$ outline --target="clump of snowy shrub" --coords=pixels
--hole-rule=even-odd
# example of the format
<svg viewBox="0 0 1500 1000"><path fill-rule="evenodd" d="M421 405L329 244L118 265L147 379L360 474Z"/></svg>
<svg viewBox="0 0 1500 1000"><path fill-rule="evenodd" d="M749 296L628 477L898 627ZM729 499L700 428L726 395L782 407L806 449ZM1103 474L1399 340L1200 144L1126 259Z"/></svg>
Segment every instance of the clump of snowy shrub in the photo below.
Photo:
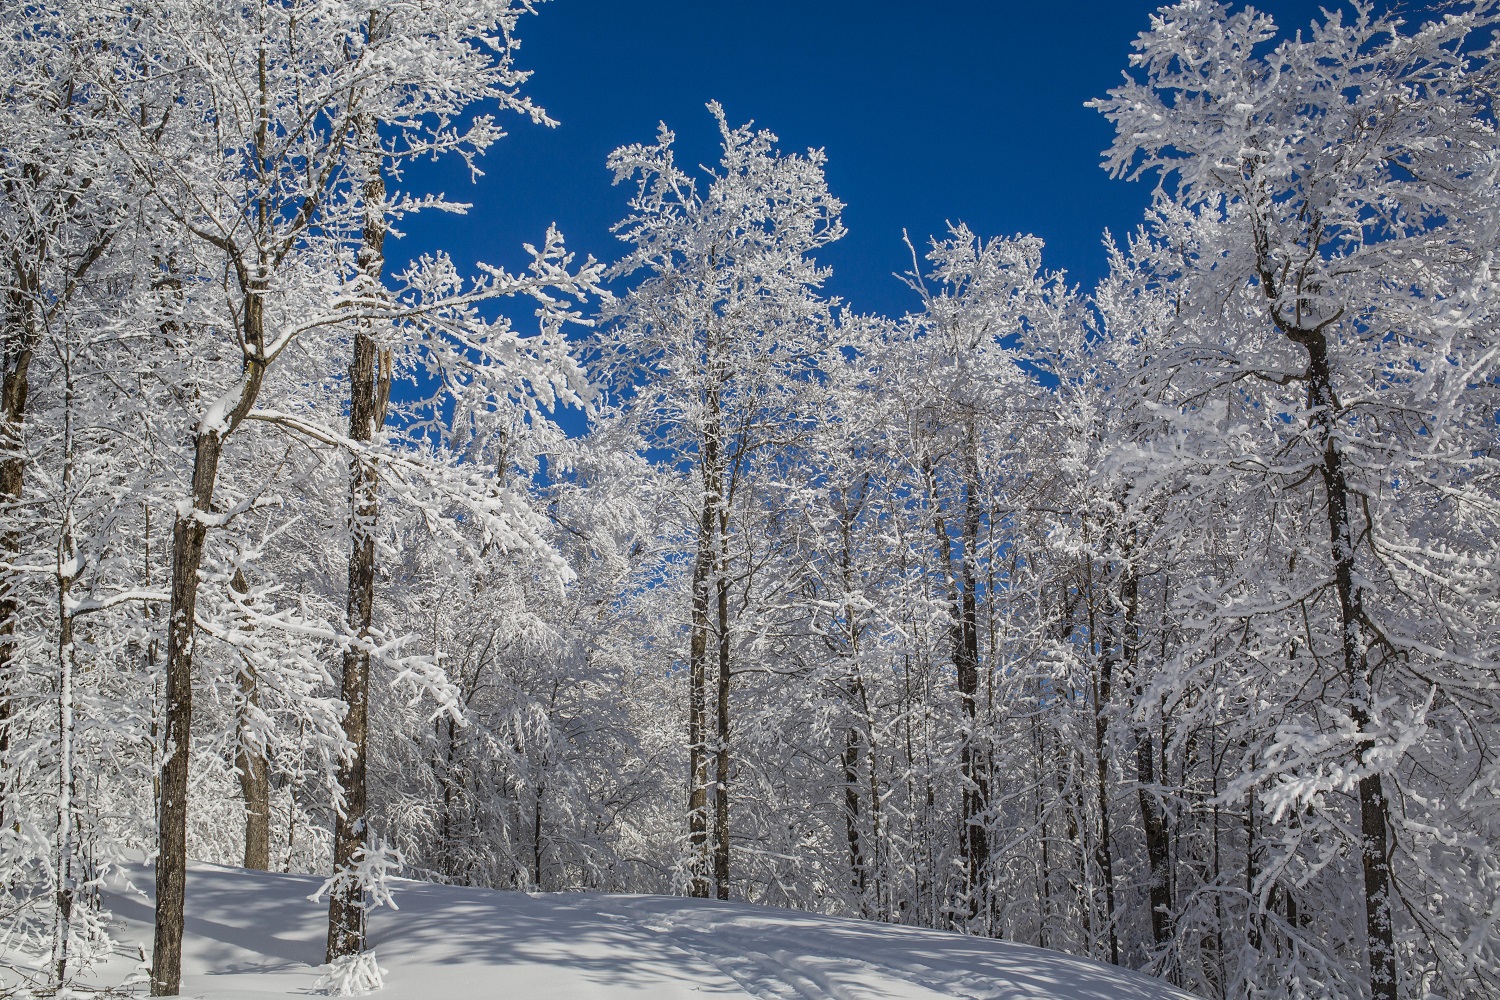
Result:
<svg viewBox="0 0 1500 1000"><path fill-rule="evenodd" d="M340 957L328 964L328 971L316 980L314 986L325 996L360 996L370 994L384 987L383 971L378 965L375 952L371 951Z"/></svg>

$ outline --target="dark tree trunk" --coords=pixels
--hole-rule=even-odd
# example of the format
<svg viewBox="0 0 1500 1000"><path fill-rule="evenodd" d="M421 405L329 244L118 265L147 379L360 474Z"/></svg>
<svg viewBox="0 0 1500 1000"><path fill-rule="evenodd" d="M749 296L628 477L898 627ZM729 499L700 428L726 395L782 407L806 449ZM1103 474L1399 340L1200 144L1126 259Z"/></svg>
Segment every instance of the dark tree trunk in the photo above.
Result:
<svg viewBox="0 0 1500 1000"><path fill-rule="evenodd" d="M844 783L845 831L849 854L851 878L850 887L860 901L862 916L868 916L866 862L861 844L860 823L860 805L858 765L860 740L858 730L852 726L846 730L844 750L841 757Z"/></svg>
<svg viewBox="0 0 1500 1000"><path fill-rule="evenodd" d="M1209 840L1200 862L1203 872L1200 884L1216 884L1222 879L1223 871L1221 848L1224 831L1219 799L1220 789L1219 763L1224 752L1215 732L1210 728L1207 767L1210 777ZM1225 986L1229 978L1224 961L1226 946L1224 933L1226 926L1223 893L1214 893L1214 918L1211 932L1201 935L1202 966L1208 991L1215 1000L1221 1000L1226 996ZM1191 762L1193 755L1190 748L1187 758ZM1187 786L1187 777L1184 773L1182 784Z"/></svg>
<svg viewBox="0 0 1500 1000"><path fill-rule="evenodd" d="M12 290L6 297L4 321L4 370L0 382L0 513L5 527L0 532L0 566L8 566L20 561L23 536L17 521L24 488L25 461L21 449L29 386L29 368L37 341L34 325L26 320L27 305L20 290ZM7 814L13 773L10 762L11 674L15 648L16 615L20 609L15 590L16 581L8 570L0 569L0 827L13 821Z"/></svg>
<svg viewBox="0 0 1500 1000"><path fill-rule="evenodd" d="M536 788L533 807L532 826L532 883L535 891L545 891L543 884L543 828L545 783L539 782Z"/></svg>
<svg viewBox="0 0 1500 1000"><path fill-rule="evenodd" d="M706 729L706 693L708 644L710 629L709 601L713 563L712 536L714 517L710 499L705 499L692 583L692 629L689 654L689 779L688 820L693 874L689 893L696 898L709 898L707 865L708 847L708 795Z"/></svg>
<svg viewBox="0 0 1500 1000"><path fill-rule="evenodd" d="M874 737L874 726L862 690L860 695L866 722L866 753L870 823L871 856L867 862L867 868L873 866L874 911L871 915L877 919L890 920L888 901L887 881L884 875L887 852L884 843L885 820L882 816L877 746Z"/></svg>
<svg viewBox="0 0 1500 1000"><path fill-rule="evenodd" d="M886 919L886 911L882 872L883 856L878 764L873 718L859 663L862 633L859 614L851 598L855 591L853 528L867 499L871 476L866 472L856 491L846 495L840 519L840 580L844 597L845 639L849 662L848 679L851 713L856 716L846 731L842 760L845 791L845 830L851 865L851 887L858 897L862 916ZM863 838L858 766L861 742L864 744L868 779L869 841L868 854Z"/></svg>
<svg viewBox="0 0 1500 1000"><path fill-rule="evenodd" d="M713 863L717 899L729 900L730 884L729 786L730 776L730 642L728 596L729 586L722 561L727 532L721 510L720 525L720 568L717 584L717 623L718 644L715 763L715 834Z"/></svg>
<svg viewBox="0 0 1500 1000"><path fill-rule="evenodd" d="M1046 751L1045 738L1041 722L1041 713L1045 695L1042 683L1038 679L1036 703L1029 711L1032 743L1033 822L1038 832L1040 853L1036 879L1038 898L1037 944L1044 948L1049 946L1048 928L1052 910L1051 883L1050 832L1044 790L1047 785L1043 770Z"/></svg>
<svg viewBox="0 0 1500 1000"><path fill-rule="evenodd" d="M882 823L878 771L878 756L873 735L874 728L865 687L857 663L851 666L851 682L854 707L860 714L859 724L847 728L843 764L845 785L846 833L850 849L851 885L859 895L862 916L885 919L885 905L882 870ZM862 833L861 806L857 782L860 743L864 744L867 776L870 847L866 852ZM851 646L857 653L858 645L856 640ZM873 900L868 894L873 887Z"/></svg>
<svg viewBox="0 0 1500 1000"><path fill-rule="evenodd" d="M1095 853L1105 894L1105 916L1110 962L1119 964L1119 946L1115 915L1116 911L1113 864L1111 823L1109 812L1108 779L1108 759L1105 712L1111 696L1110 663L1108 656L1101 659L1097 690L1099 699L1095 718L1097 807L1099 814L1099 833Z"/></svg>
<svg viewBox="0 0 1500 1000"><path fill-rule="evenodd" d="M1351 493L1336 435L1335 413L1338 403L1333 389L1326 337L1320 330L1288 332L1290 337L1308 350L1309 405L1322 450L1320 469L1327 500L1326 513L1340 615L1341 652L1351 695L1350 716L1360 733L1370 733L1373 679L1367 656L1362 591L1355 582L1355 537L1350 508ZM1396 1000L1398 991L1387 840L1388 806L1380 773L1368 773L1358 781L1358 791L1367 945L1372 997L1376 1000ZM1361 747L1356 753L1359 762L1364 765L1369 747Z"/></svg>
<svg viewBox="0 0 1500 1000"><path fill-rule="evenodd" d="M364 948L365 918L363 887L351 872L367 844L368 824L367 762L370 658L367 644L373 615L379 471L371 458L356 454L350 461L350 553L347 572L346 628L356 641L346 646L342 655L341 698L347 706L342 728L350 750L340 757L337 779L344 801L335 818L332 871L339 877L330 893L326 961L359 953ZM362 445L369 443L384 424L391 383L390 357L365 326L356 331L349 371L350 397L349 438ZM371 118L360 118L354 132L364 149L365 171L361 193L364 206L363 240L357 261L362 280L372 294L382 287L383 245L386 231L385 192L376 124Z"/></svg>
<svg viewBox="0 0 1500 1000"><path fill-rule="evenodd" d="M933 509L933 525L941 561L947 572L952 619L951 631L952 655L961 710L960 754L961 806L958 835L960 862L965 882L965 919L971 921L981 911L980 898L988 856L988 833L985 822L988 794L987 779L983 772L983 754L978 747L978 725L979 657L975 585L977 558L975 553L979 524L976 476L966 475L964 513L961 528L963 548L955 567L953 542L937 496L934 474L930 462L924 459L924 472Z"/></svg>
<svg viewBox="0 0 1500 1000"><path fill-rule="evenodd" d="M1154 740L1148 729L1138 731L1136 759L1139 801L1148 857L1152 936L1154 944L1159 948L1167 947L1172 937L1172 893L1170 875L1169 843L1165 813L1155 788L1157 781L1154 764L1155 750Z"/></svg>
<svg viewBox="0 0 1500 1000"><path fill-rule="evenodd" d="M263 753L249 751L242 742L237 757L240 784L246 812L245 821L243 867L253 870L269 871L270 782L268 765ZM258 683L253 667L247 667L240 677L242 693L250 706L258 707Z"/></svg>
<svg viewBox="0 0 1500 1000"><path fill-rule="evenodd" d="M237 715L236 765L245 811L243 866L250 870L269 871L269 854L270 792L268 764L263 752L251 749L248 736L251 718L261 709L258 672L254 663L246 657L237 676L240 698ZM230 587L239 594L249 596L249 587L242 571L237 569Z"/></svg>
<svg viewBox="0 0 1500 1000"><path fill-rule="evenodd" d="M459 867L457 857L456 836L454 832L455 784L456 760L456 723L450 714L437 725L438 731L444 740L444 757L440 766L434 757L434 770L440 770L443 793L443 807L441 823L441 833L443 868L445 875L451 880L458 880Z"/></svg>
<svg viewBox="0 0 1500 1000"><path fill-rule="evenodd" d="M77 895L75 874L76 822L74 680L75 676L74 615L69 606L70 591L76 580L76 547L73 530L71 506L73 499L73 446L72 413L75 387L67 353L64 357L65 394L64 465L62 491L70 508L65 512L61 542L57 555L58 660L59 665L58 712L58 760L59 774L56 852L57 877L55 896L53 973L58 992L62 993L67 982L72 928L71 919Z"/></svg>
<svg viewBox="0 0 1500 1000"><path fill-rule="evenodd" d="M1076 749L1065 743L1053 727L1041 721L1043 708L1057 696L1048 683L1038 677L1035 689L1036 704L1032 714L1033 745L1036 749L1035 775L1039 829L1042 837L1041 852L1042 873L1039 924L1039 945L1049 948L1055 940L1051 923L1054 914L1068 915L1068 900L1088 920L1088 909L1080 904L1083 875L1087 863L1077 821L1078 810L1073 807L1074 794L1069 791L1065 776L1073 762ZM1065 596L1060 603L1058 620L1054 628L1055 641L1066 643L1078 627L1075 615L1078 604L1091 595L1082 585L1072 589L1072 598ZM1054 903L1054 863L1050 843L1050 808L1046 808L1045 796L1050 790L1054 808L1061 807L1065 818L1063 844L1067 845L1056 873L1062 882L1056 893L1058 902ZM1070 878L1066 865L1073 860L1078 861L1078 877ZM1049 729L1058 736L1049 753L1048 735Z"/></svg>
<svg viewBox="0 0 1500 1000"><path fill-rule="evenodd" d="M75 780L73 769L73 668L74 644L73 618L66 608L71 579L59 578L59 598L60 615L59 646L61 680L58 698L59 745L60 764L57 851L57 877L54 898L56 929L54 935L53 978L60 991L67 981L71 933L71 919L76 897L74 859L76 825L74 816Z"/></svg>
<svg viewBox="0 0 1500 1000"><path fill-rule="evenodd" d="M706 422L702 444L701 469L703 495L692 581L692 628L689 653L689 786L688 818L692 871L690 895L707 899L710 894L710 863L709 826L707 681L709 666L709 642L713 627L711 604L715 573L720 564L720 511L723 501L718 392L711 387L705 394Z"/></svg>
<svg viewBox="0 0 1500 1000"><path fill-rule="evenodd" d="M1251 951L1260 953L1263 942L1262 928L1264 922L1257 910L1259 897L1257 883L1260 876L1259 867L1260 848L1256 838L1257 804L1253 783L1248 792L1244 816L1245 838L1245 884L1244 889L1247 901L1246 934L1247 943ZM1252 755L1250 768L1254 768L1254 759Z"/></svg>
<svg viewBox="0 0 1500 1000"><path fill-rule="evenodd" d="M368 796L366 774L368 733L369 654L364 644L368 637L373 611L374 573L374 527L377 514L378 475L370 461L358 455L351 462L350 558L348 563L346 617L348 632L359 644L349 644L343 652L340 695L346 707L342 728L350 750L341 756L336 778L344 800L334 823L333 873L349 875L337 881L330 895L326 956L328 961L364 950L364 905L362 885L350 873L366 844ZM357 333L351 370L351 438L369 441L377 396L376 374L378 348L371 338Z"/></svg>
<svg viewBox="0 0 1500 1000"><path fill-rule="evenodd" d="M246 283L241 314L245 358L238 397L219 427L200 426L195 434L190 513L174 520L172 550L172 593L167 635L164 752L160 784L156 896L151 996L175 996L179 992L185 891L188 765L192 718L192 686L196 599L208 518L213 512L213 494L224 441L246 417L257 399L265 373L264 280L259 277Z"/></svg>
<svg viewBox="0 0 1500 1000"><path fill-rule="evenodd" d="M1155 744L1148 725L1138 728L1136 738L1137 794L1146 844L1149 876L1148 885L1153 943L1159 951L1166 948L1172 937L1172 893L1168 835L1165 812L1156 787ZM1133 566L1127 569L1121 585L1121 599L1124 606L1125 620L1122 642L1124 660L1134 684L1137 701L1143 696L1144 684L1140 663L1139 612L1139 575Z"/></svg>
<svg viewBox="0 0 1500 1000"><path fill-rule="evenodd" d="M963 835L962 840L970 920L989 908L988 891L985 882L988 876L989 848L988 816L989 786L981 722L978 717L978 697L980 686L980 663L977 608L978 551L980 520L978 475L971 456L968 465L964 487L963 548L960 563L958 626L955 662L959 692L964 715L960 767L964 786L962 810Z"/></svg>
<svg viewBox="0 0 1500 1000"><path fill-rule="evenodd" d="M1073 911L1081 916L1083 936L1081 942L1081 948L1091 956L1096 943L1093 926L1094 899L1085 896L1089 860L1086 840L1083 836L1082 823L1085 810L1085 789L1082 780L1075 785L1068 781L1060 768L1056 778L1059 796L1066 796L1065 842L1077 846L1072 858L1077 866L1077 877L1065 880L1071 891ZM1082 747L1077 750L1067 747L1062 750L1070 757L1069 765L1082 771L1083 765Z"/></svg>
<svg viewBox="0 0 1500 1000"><path fill-rule="evenodd" d="M176 996L180 985L185 889L188 770L192 715L192 686L196 599L207 524L197 514L209 514L222 443L217 431L200 431L196 436L192 488L192 509L187 517L179 516L174 523L172 550L172 596L167 636L164 751L160 788L156 902L151 990L152 996Z"/></svg>
<svg viewBox="0 0 1500 1000"><path fill-rule="evenodd" d="M1119 965L1119 946L1116 913L1109 794L1108 716L1113 696L1112 692L1114 660L1117 654L1114 639L1106 626L1105 634L1098 637L1099 653L1094 681L1094 752L1096 779L1095 789L1097 810L1099 815L1099 832L1095 847L1095 859L1103 885L1105 897L1105 921L1110 963ZM1113 616L1106 610L1106 620Z"/></svg>

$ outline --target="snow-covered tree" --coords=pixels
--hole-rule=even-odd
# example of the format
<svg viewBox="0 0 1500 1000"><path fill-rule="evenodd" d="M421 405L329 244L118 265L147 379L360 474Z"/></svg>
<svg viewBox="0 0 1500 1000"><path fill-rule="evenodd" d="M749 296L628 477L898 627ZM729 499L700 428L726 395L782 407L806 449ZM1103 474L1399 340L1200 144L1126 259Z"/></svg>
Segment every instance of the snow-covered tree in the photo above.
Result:
<svg viewBox="0 0 1500 1000"><path fill-rule="evenodd" d="M1469 877L1433 860L1430 830L1473 829L1472 845L1488 843L1486 810L1466 808L1488 768L1455 747L1475 744L1494 709L1479 679L1493 667L1492 549L1485 541L1493 508L1487 414L1494 412L1491 260L1495 250L1494 37L1500 8L1482 1L1414 26L1363 3L1329 15L1294 40L1280 40L1268 15L1208 2L1164 7L1136 44L1136 75L1096 104L1118 128L1107 162L1117 174L1162 176L1161 196L1180 205L1163 237L1178 254L1198 355L1181 391L1215 396L1246 429L1223 442L1223 458L1278 497L1304 496L1284 575L1264 565L1247 587L1250 603L1300 607L1307 625L1284 636L1287 683L1322 690L1321 697L1296 699L1245 776L1278 826L1294 815L1324 838L1349 839L1360 863L1353 883L1362 898L1363 989L1386 999L1407 991L1470 990L1493 975L1483 949L1460 956L1491 904ZM1480 848L1462 863L1466 872L1490 869L1489 848ZM1293 967L1269 973L1283 986L1303 973ZM1264 899L1273 876L1263 867L1254 882Z"/></svg>
<svg viewBox="0 0 1500 1000"><path fill-rule="evenodd" d="M708 171L703 190L674 161L674 134L663 125L654 144L632 144L616 150L608 160L617 180L636 183L629 214L614 229L630 249L614 269L615 275L645 274L613 307L610 334L618 343L601 347L598 370L622 394L622 418L633 423L646 448L662 450L691 476L680 502L698 528L691 574L691 617L687 669L689 689L689 878L694 895L730 896L731 675L736 637L730 595L750 582L753 538L732 538L761 463L768 463L800 433L799 402L818 390L815 372L821 356L831 349L829 302L817 291L826 276L811 254L842 236L841 203L827 191L821 152L781 154L770 131L730 127L721 106L708 105L721 133L722 152L718 167Z"/></svg>

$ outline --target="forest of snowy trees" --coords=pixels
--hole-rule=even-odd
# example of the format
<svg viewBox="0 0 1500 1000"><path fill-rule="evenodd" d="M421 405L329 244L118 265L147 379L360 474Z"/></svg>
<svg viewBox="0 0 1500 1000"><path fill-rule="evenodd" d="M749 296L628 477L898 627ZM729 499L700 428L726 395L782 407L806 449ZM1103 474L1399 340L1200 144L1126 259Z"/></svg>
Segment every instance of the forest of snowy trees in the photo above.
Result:
<svg viewBox="0 0 1500 1000"><path fill-rule="evenodd" d="M1500 674L1500 0L1473 0L1402 18L1358 1L1301 27L1211 0L1181 0L1143 24L1122 85L1093 103L1116 129L1105 167L1157 188L1140 228L1108 240L1109 275L1091 290L1048 268L1043 240L951 230L912 247L908 315L879 317L829 296L816 254L844 233L820 152L791 153L711 104L722 156L707 172L676 162L671 130L615 150L618 260L577 259L557 231L538 233L523 271L387 257L403 218L455 209L406 166L419 157L478 158L516 121L548 122L514 57L535 0L172 0L115 7L53 0L0 5L0 939L49 958L46 982L0 974L0 995L67 984L110 946L98 888L115 865L154 856L157 902L151 993L178 993L187 858L328 876L328 959L358 962L367 907L385 900L390 875L496 888L684 893L1003 937L1146 970L1205 997L1473 998L1500 995ZM556 416L583 410L588 433L565 433Z"/></svg>

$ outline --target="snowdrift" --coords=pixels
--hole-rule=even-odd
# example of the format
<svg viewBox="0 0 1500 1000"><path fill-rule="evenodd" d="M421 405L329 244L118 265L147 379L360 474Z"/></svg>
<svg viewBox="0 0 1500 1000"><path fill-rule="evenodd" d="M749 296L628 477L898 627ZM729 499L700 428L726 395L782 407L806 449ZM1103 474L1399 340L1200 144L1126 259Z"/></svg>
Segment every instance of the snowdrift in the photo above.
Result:
<svg viewBox="0 0 1500 1000"><path fill-rule="evenodd" d="M922 1000L947 997L974 1000L1185 1000L1186 995L1148 977L1043 949L940 932L756 906L658 896L503 892L402 881L396 884L398 910L380 909L371 915L369 940L385 973L381 1000L616 1000L620 998L752 997L761 1000ZM218 1000L256 1000L269 996L317 994L326 928L326 906L308 901L321 879L197 864L188 873L183 995ZM100 987L122 981L138 963L137 944L150 948L152 905L147 895L121 887L107 897L121 954L93 976ZM127 872L134 884L149 893L153 873L144 867Z"/></svg>

